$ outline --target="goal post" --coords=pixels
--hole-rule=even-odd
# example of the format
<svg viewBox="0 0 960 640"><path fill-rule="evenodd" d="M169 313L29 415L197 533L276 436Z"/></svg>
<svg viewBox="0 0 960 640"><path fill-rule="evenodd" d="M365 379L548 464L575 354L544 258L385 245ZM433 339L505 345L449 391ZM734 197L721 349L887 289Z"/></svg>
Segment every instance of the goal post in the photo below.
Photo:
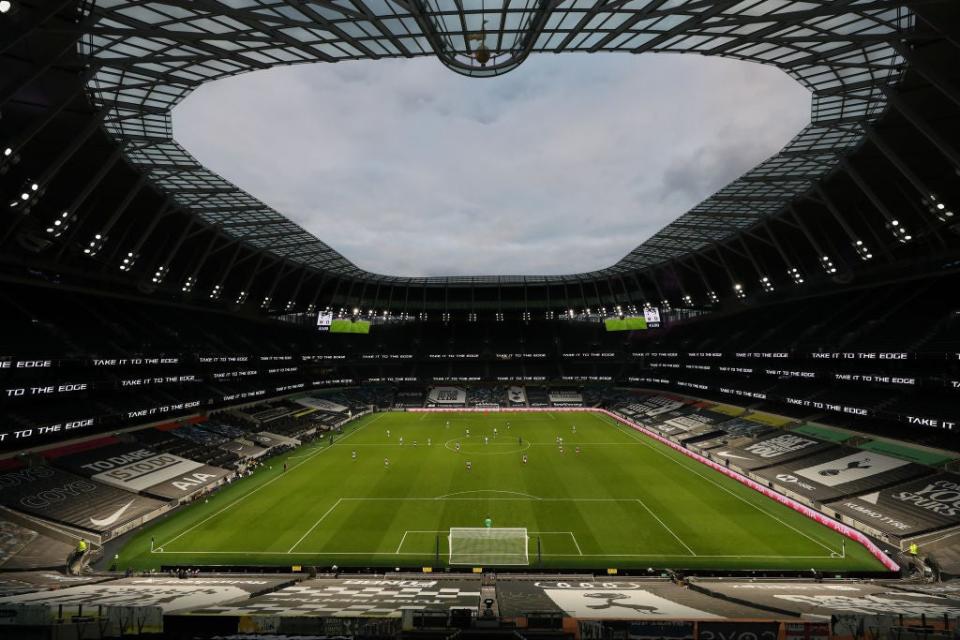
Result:
<svg viewBox="0 0 960 640"><path fill-rule="evenodd" d="M449 564L481 566L529 565L528 551L529 541L526 528L482 527L456 527L449 530Z"/></svg>

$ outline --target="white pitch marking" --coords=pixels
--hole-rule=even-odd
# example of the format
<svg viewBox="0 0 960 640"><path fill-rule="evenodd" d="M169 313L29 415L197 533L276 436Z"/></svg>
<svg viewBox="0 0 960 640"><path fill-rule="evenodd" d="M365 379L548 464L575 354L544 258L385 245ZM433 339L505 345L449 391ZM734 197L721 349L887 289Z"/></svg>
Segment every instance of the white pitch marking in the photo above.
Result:
<svg viewBox="0 0 960 640"><path fill-rule="evenodd" d="M696 556L697 554L669 527L665 524L657 514L653 511L639 498L635 500L652 516L658 521L662 527L666 530L683 546L688 550L691 555Z"/></svg>
<svg viewBox="0 0 960 640"><path fill-rule="evenodd" d="M640 433L638 438L636 432L622 431L626 434L642 443L649 448L657 453L710 483L775 520L818 545L824 548L832 554L838 553L833 549L767 511L760 506L744 498L685 464L653 446L644 440L648 437ZM624 427L619 422L609 419L615 426L622 429Z"/></svg>
<svg viewBox="0 0 960 640"><path fill-rule="evenodd" d="M573 532L568 532L570 535L577 549L578 555L583 556L584 555Z"/></svg>
<svg viewBox="0 0 960 640"><path fill-rule="evenodd" d="M456 492L442 495L435 498L437 500L447 499L456 496L468 494L485 493L510 494L536 500L542 500L543 498L521 492L505 490L482 489L480 490L472 490Z"/></svg>
<svg viewBox="0 0 960 640"><path fill-rule="evenodd" d="M332 505L314 524L288 551L288 554L292 552L294 548L300 544L336 507L342 502L342 499L338 499L337 502Z"/></svg>
<svg viewBox="0 0 960 640"><path fill-rule="evenodd" d="M406 537L409 532L410 531L405 531L397 548L395 553L400 555L400 549L401 549Z"/></svg>
<svg viewBox="0 0 960 640"><path fill-rule="evenodd" d="M250 491L242 495L232 502L199 522L193 525L165 543L157 546L162 548L172 543L184 535L236 505L260 490L270 485L275 481L287 476L287 474L281 474ZM320 449L292 467L290 471L294 470L316 456L333 448L331 445ZM377 420L385 414L381 413L345 436L341 440L349 437Z"/></svg>

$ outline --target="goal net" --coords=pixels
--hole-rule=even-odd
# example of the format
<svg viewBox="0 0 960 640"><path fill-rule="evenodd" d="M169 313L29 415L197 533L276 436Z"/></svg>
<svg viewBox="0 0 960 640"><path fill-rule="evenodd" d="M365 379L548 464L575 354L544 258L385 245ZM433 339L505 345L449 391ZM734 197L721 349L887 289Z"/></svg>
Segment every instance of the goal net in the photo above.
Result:
<svg viewBox="0 0 960 640"><path fill-rule="evenodd" d="M449 532L449 565L528 565L528 537L526 528L485 528L451 528Z"/></svg>

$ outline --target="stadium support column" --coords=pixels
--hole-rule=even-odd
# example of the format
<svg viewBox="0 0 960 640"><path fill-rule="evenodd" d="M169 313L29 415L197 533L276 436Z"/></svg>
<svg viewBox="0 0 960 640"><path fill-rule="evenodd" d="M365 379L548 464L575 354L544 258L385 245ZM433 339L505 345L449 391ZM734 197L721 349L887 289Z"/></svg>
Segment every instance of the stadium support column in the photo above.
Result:
<svg viewBox="0 0 960 640"><path fill-rule="evenodd" d="M87 71L81 79L79 86L69 92L54 106L47 111L44 117L40 119L30 128L26 129L7 146L11 149L11 157L17 156L26 148L28 144L59 116L67 106L75 100L81 97L84 91L84 85L94 73L92 69Z"/></svg>
<svg viewBox="0 0 960 640"><path fill-rule="evenodd" d="M388 293L386 301L384 305L385 310L392 314L393 312L393 298L396 287L397 286L395 282L390 282L388 289Z"/></svg>
<svg viewBox="0 0 960 640"><path fill-rule="evenodd" d="M589 301L586 295L585 289L583 285L583 281L578 279L577 285L579 289L580 293L580 297L582 301L584 309L589 309L590 305Z"/></svg>
<svg viewBox="0 0 960 640"><path fill-rule="evenodd" d="M598 282L595 278L592 282L597 303L604 310L606 305L605 305L601 294L599 290Z"/></svg>
<svg viewBox="0 0 960 640"><path fill-rule="evenodd" d="M219 227L212 226L210 227L204 227L197 231L186 236L184 240L193 236L201 234L209 231L211 235L210 239L205 249L201 254L199 259L194 267L190 272L184 282L187 292L195 286L198 279L199 273L209 258L214 252L214 247L218 239L222 238ZM179 251L179 245L174 253L172 253L170 260L172 261L176 251ZM196 224L196 218L191 217L191 223Z"/></svg>
<svg viewBox="0 0 960 640"><path fill-rule="evenodd" d="M68 219L72 219L80 208L90 195L100 184L120 158L120 156L123 152L123 148L118 146L113 151L100 167L91 179L87 181L83 188L70 202L67 206L66 210L69 214ZM79 229L79 225L75 225L73 230L67 238L57 255L58 260Z"/></svg>
<svg viewBox="0 0 960 640"><path fill-rule="evenodd" d="M107 109L104 107L94 113L87 123L72 139L62 150L58 155L34 181L45 189L57 175L64 166L100 126L107 114Z"/></svg>
<svg viewBox="0 0 960 640"><path fill-rule="evenodd" d="M323 272L320 282L316 285L316 289L310 303L307 305L307 311L311 312L316 310L319 304L319 299L323 291L324 284L326 284L330 277L328 272Z"/></svg>
<svg viewBox="0 0 960 640"><path fill-rule="evenodd" d="M59 173L62 168L87 141L90 137L99 127L106 115L106 109L102 107L90 120L73 138L69 144L64 147L59 156L49 163L44 171L35 179L35 183L40 187L41 193L46 190ZM13 233L26 216L24 215L13 219L7 231L0 240L0 244L4 243L9 236ZM94 177L94 183L99 184L106 172L101 170ZM72 205L66 209L68 221L75 210ZM117 154L107 161L108 168L112 167L118 156ZM85 193L84 200L90 191L86 189L81 193ZM27 208L24 213L30 212Z"/></svg>
<svg viewBox="0 0 960 640"><path fill-rule="evenodd" d="M381 311L382 306L380 303L380 299L381 281L377 279L375 286L372 301L371 307L375 314L379 311Z"/></svg>
<svg viewBox="0 0 960 640"><path fill-rule="evenodd" d="M953 165L953 169L960 170L960 150L948 141L906 101L898 90L888 87L883 87L882 90L890 102L911 125L923 134Z"/></svg>
<svg viewBox="0 0 960 640"><path fill-rule="evenodd" d="M757 274L758 283L763 291L768 293L774 290L773 284L770 278L770 274L760 264L759 260L751 250L744 238L744 234L740 234L737 238L744 252Z"/></svg>
<svg viewBox="0 0 960 640"><path fill-rule="evenodd" d="M149 224L145 225L142 232L139 237L128 250L138 256L144 244L153 232L161 220L163 218L175 209L173 202L168 198L163 201L150 219ZM120 249L119 243L115 245L106 264L112 263Z"/></svg>
<svg viewBox="0 0 960 640"><path fill-rule="evenodd" d="M815 263L823 265L823 258L827 258L827 253L812 234L807 226L802 220L801 216L797 212L792 204L787 206L787 210L793 218L797 226L808 240L816 255Z"/></svg>
<svg viewBox="0 0 960 640"><path fill-rule="evenodd" d="M59 2L39 3L42 7L45 3L44 12L32 12L33 19L31 24L16 37L12 38L0 45L0 55L5 53L18 44L33 33L44 24L62 10L76 4L76 0L62 0ZM77 36L78 40L81 34L78 29Z"/></svg>
<svg viewBox="0 0 960 640"><path fill-rule="evenodd" d="M56 50L53 54L43 61L35 61L29 73L10 83L0 91L0 111L16 95L44 75L65 55L75 51L81 33L78 29L63 49ZM0 46L0 56L8 49L10 45Z"/></svg>
<svg viewBox="0 0 960 640"><path fill-rule="evenodd" d="M102 236L105 240L108 236L109 232L126 210L130 204L143 187L146 181L146 174L141 173L137 179L127 192L108 220L95 231ZM79 232L82 225L77 225L70 238L64 245L58 253L57 258L59 259L70 244L69 240L73 239Z"/></svg>
<svg viewBox="0 0 960 640"><path fill-rule="evenodd" d="M734 274L727 261L724 257L719 244L714 244L712 247L729 279L730 280L731 288L737 298L742 300L746 295L746 291L743 283L739 281L738 277Z"/></svg>
<svg viewBox="0 0 960 640"><path fill-rule="evenodd" d="M839 209L825 191L820 184L815 184L814 191L819 197L830 214L837 222L843 230L852 244L854 244L860 239L857 233L850 225L844 216L840 213Z"/></svg>
<svg viewBox="0 0 960 640"><path fill-rule="evenodd" d="M689 295L684 285L683 280L677 268L678 259L672 259L668 265L681 296L681 301L685 304L692 299Z"/></svg>
<svg viewBox="0 0 960 640"><path fill-rule="evenodd" d="M288 298L285 308L286 310L291 311L296 308L296 302L300 291L308 273L308 269L301 265L297 265L300 270L300 276L297 281L297 282Z"/></svg>
<svg viewBox="0 0 960 640"><path fill-rule="evenodd" d="M858 187L867 197L884 219L889 228L898 219L890 210L886 204L866 181L862 174L845 158L840 161L842 167ZM881 247L887 257L892 259L885 243L881 243ZM935 234L935 229L926 216L922 216L927 221L927 225Z"/></svg>
<svg viewBox="0 0 960 640"><path fill-rule="evenodd" d="M220 272L215 281L215 286L219 287L219 292L222 296L222 292L226 279L229 275L243 247L237 238L223 247L212 252L215 253L232 245L236 245L230 259Z"/></svg>
<svg viewBox="0 0 960 640"><path fill-rule="evenodd" d="M151 263L148 269L144 273L156 273L157 269L163 268L164 274L168 271L176 255L188 236L195 223L195 218L191 215L187 221L170 251L166 253L165 257L160 257L160 251L155 254L158 258ZM182 290L187 291L191 287L186 287Z"/></svg>
<svg viewBox="0 0 960 640"><path fill-rule="evenodd" d="M924 201L930 203L930 197L936 193L910 168L877 130L871 125L866 125L864 129L867 138L915 189ZM928 225L932 227L942 245L947 244L927 215L923 217L928 220Z"/></svg>
<svg viewBox="0 0 960 640"><path fill-rule="evenodd" d="M620 283L623 293L628 305L635 306L634 298L630 294L629 288L623 275L621 274L617 276ZM548 307L549 309L549 293L550 287L547 285L546 289L547 295Z"/></svg>
<svg viewBox="0 0 960 640"><path fill-rule="evenodd" d="M933 86L951 101L960 107L960 88L956 85L939 70L920 55L915 48L908 43L901 41L892 40L889 44L908 64L910 69L921 75Z"/></svg>
<svg viewBox="0 0 960 640"><path fill-rule="evenodd" d="M799 269L798 263L794 258L790 257L777 236L774 232L771 224L766 219L761 222L762 227L770 239L772 244L782 259L784 267L790 277L797 283L797 279L803 276L796 271L794 271Z"/></svg>
<svg viewBox="0 0 960 640"><path fill-rule="evenodd" d="M704 287L704 296L708 302L712 303L716 302L716 294L712 285L704 272L699 260L699 254L691 254L690 259Z"/></svg>
<svg viewBox="0 0 960 640"><path fill-rule="evenodd" d="M649 275L650 275L650 279L653 284L658 297L657 302L658 306L659 305L669 301L665 296L661 287L660 286L656 272L651 268Z"/></svg>
<svg viewBox="0 0 960 640"><path fill-rule="evenodd" d="M604 279L608 290L610 294L611 303L615 308L622 307L619 296L615 292L611 276ZM525 308L526 306L526 299L525 301ZM629 301L626 302L629 304Z"/></svg>
<svg viewBox="0 0 960 640"><path fill-rule="evenodd" d="M235 263L232 268L235 268L254 257L257 257L257 262L251 271L250 275L245 284L241 289L238 295L243 301L239 303L242 306L246 301L251 291L254 282L259 274L266 269L278 262L280 258L273 259L267 266L261 269L264 260L267 255L265 251L259 251L254 253L249 254Z"/></svg>
<svg viewBox="0 0 960 640"><path fill-rule="evenodd" d="M360 310L361 316L364 308L367 307L366 301L367 281L363 279L361 286L359 294L354 305L354 306Z"/></svg>
<svg viewBox="0 0 960 640"><path fill-rule="evenodd" d="M269 288L265 294L261 306L264 308L268 308L271 301L272 301L276 288L284 276L289 274L296 270L296 265L292 265L288 260L284 259L276 266L277 272Z"/></svg>

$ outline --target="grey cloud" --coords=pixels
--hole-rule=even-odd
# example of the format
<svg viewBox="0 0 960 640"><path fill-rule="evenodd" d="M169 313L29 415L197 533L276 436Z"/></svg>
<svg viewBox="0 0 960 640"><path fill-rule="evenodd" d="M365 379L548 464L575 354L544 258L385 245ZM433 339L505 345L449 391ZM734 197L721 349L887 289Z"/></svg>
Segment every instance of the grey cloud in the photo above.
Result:
<svg viewBox="0 0 960 640"><path fill-rule="evenodd" d="M776 70L746 63L684 56L537 56L504 78L473 80L454 75L434 60L384 61L282 68L232 78L202 87L174 111L175 135L200 161L293 219L361 267L376 272L403 275L548 274L586 271L606 267L706 196L781 147L808 121L809 98L804 90Z"/></svg>

